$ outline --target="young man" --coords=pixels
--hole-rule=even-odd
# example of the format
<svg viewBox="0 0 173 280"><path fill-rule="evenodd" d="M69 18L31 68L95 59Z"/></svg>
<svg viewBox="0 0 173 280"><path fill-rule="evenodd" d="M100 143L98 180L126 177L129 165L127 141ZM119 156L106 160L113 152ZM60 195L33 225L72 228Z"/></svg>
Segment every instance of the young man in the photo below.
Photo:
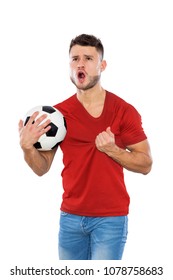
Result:
<svg viewBox="0 0 173 280"><path fill-rule="evenodd" d="M63 260L68 259L85 260L89 259L96 260L121 260L127 236L129 203L129 198L124 181L123 168L138 173L147 174L151 171L152 161L149 144L141 123L141 117L135 108L116 95L102 88L100 79L102 71L106 69L106 62L103 58L104 50L101 40L92 35L82 34L72 40L69 48L70 68L70 77L76 88L76 93L66 100L54 106L62 112L66 119L67 125L67 134L60 146L62 150L64 167L62 174L64 192L61 207L61 211L59 235L59 258ZM19 121L20 144L23 151L25 160L35 173L40 176L44 175L50 169L56 150L41 152L35 149L33 145L43 133L47 132L50 128L48 120L41 124L46 116L42 116L33 123L38 113L36 111L31 117L26 126L23 126L23 122Z"/></svg>

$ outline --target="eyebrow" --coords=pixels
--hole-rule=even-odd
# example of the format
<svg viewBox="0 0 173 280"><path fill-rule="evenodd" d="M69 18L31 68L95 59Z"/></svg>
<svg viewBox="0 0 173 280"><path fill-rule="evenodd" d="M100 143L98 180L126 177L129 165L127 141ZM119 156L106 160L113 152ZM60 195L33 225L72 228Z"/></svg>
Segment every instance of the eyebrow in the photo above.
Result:
<svg viewBox="0 0 173 280"><path fill-rule="evenodd" d="M84 54L84 58L85 56L86 58L89 57L94 58L94 56L92 55L88 55ZM73 55L72 58L78 58L80 56L78 55Z"/></svg>

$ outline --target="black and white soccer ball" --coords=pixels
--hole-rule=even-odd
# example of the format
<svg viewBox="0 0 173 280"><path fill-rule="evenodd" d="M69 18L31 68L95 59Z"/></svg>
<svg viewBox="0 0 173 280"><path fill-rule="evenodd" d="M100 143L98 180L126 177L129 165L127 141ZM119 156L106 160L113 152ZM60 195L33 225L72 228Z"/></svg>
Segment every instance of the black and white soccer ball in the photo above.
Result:
<svg viewBox="0 0 173 280"><path fill-rule="evenodd" d="M51 106L42 106L42 105L34 107L27 112L24 118L24 126L26 125L31 116L34 112L38 111L39 113L35 120L39 117L44 114L47 114L47 118L44 121L50 118L51 122L50 124L51 128L48 132L43 134L34 145L35 148L42 151L48 151L53 149L59 145L64 139L67 131L66 121L65 118L61 112L55 108Z"/></svg>

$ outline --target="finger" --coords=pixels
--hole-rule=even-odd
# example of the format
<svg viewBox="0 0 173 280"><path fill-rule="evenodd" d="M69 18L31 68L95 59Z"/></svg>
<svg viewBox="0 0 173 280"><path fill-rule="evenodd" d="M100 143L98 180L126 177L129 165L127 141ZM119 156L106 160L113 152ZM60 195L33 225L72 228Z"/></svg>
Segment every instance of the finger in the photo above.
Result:
<svg viewBox="0 0 173 280"><path fill-rule="evenodd" d="M51 129L51 127L52 126L48 125L44 128L44 133L45 133Z"/></svg>
<svg viewBox="0 0 173 280"><path fill-rule="evenodd" d="M107 132L103 132L101 133L96 137L98 146L102 146L106 144L106 137L105 133Z"/></svg>
<svg viewBox="0 0 173 280"><path fill-rule="evenodd" d="M42 115L36 118L35 120L35 124L38 125L43 121L47 119L48 119L48 115L46 114L42 114Z"/></svg>
<svg viewBox="0 0 173 280"><path fill-rule="evenodd" d="M30 117L25 120L25 125L27 125L28 126L33 124L34 122L35 124L35 118L38 116L39 112L37 111L33 113Z"/></svg>
<svg viewBox="0 0 173 280"><path fill-rule="evenodd" d="M103 131L103 132L99 134L99 135L101 142L105 143L109 141L110 135L105 131Z"/></svg>
<svg viewBox="0 0 173 280"><path fill-rule="evenodd" d="M20 131L23 127L23 121L21 119L18 124L18 127L19 133Z"/></svg>
<svg viewBox="0 0 173 280"><path fill-rule="evenodd" d="M96 146L100 146L101 144L101 143L99 135L98 134L95 140Z"/></svg>
<svg viewBox="0 0 173 280"><path fill-rule="evenodd" d="M37 127L36 136L39 137L46 133L51 127L46 126L48 127L44 128L41 128L40 126Z"/></svg>
<svg viewBox="0 0 173 280"><path fill-rule="evenodd" d="M41 124L37 126L38 130L46 130L46 132L51 128L51 126L49 126L50 122L50 120L47 120ZM49 128L48 130L48 125L49 127ZM36 125L36 124L35 123L35 125Z"/></svg>

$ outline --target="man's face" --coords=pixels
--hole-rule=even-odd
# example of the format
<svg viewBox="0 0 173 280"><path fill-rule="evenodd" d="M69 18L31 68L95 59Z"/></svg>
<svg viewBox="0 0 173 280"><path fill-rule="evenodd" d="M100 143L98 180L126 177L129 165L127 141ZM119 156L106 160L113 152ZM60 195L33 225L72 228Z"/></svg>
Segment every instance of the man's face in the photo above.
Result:
<svg viewBox="0 0 173 280"><path fill-rule="evenodd" d="M96 84L100 79L101 73L103 69L103 62L101 58L101 55L97 52L96 47L75 45L71 48L70 55L70 78L77 88L82 90L86 90L96 85Z"/></svg>

